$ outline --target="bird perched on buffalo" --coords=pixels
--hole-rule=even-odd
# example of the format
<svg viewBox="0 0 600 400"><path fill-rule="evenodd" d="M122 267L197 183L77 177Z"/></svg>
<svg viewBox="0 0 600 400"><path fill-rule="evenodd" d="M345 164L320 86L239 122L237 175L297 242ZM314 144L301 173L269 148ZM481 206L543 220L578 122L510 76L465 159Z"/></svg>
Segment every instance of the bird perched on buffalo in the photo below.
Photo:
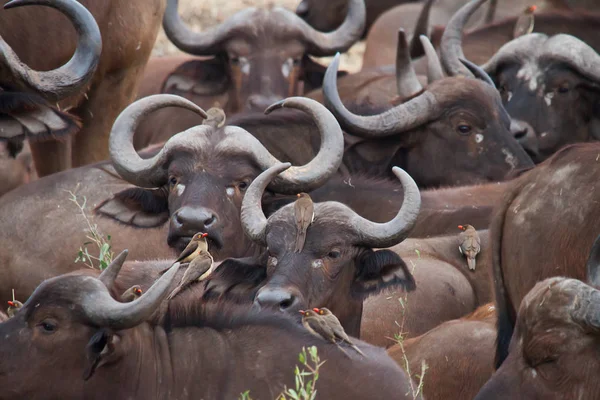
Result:
<svg viewBox="0 0 600 400"><path fill-rule="evenodd" d="M7 314L9 318L12 318L16 314L19 309L23 307L23 305L20 301L16 300L11 300L13 301L8 301L9 306L7 310Z"/></svg>
<svg viewBox="0 0 600 400"><path fill-rule="evenodd" d="M302 322L303 326L312 334L336 345L347 355L347 354L341 346L342 342L347 344L360 354L364 356L364 353L353 343L345 332L340 322L334 314L326 308L313 308L313 310L302 310L299 312L303 315Z"/></svg>
<svg viewBox="0 0 600 400"><path fill-rule="evenodd" d="M513 39L517 38L521 36L529 34L533 31L534 27L534 13L537 8L537 5L527 6L518 18L515 24L513 32Z"/></svg>
<svg viewBox="0 0 600 400"><path fill-rule="evenodd" d="M143 292L140 286L138 285L134 285L128 289L122 294L120 298L121 302L131 302L137 299L141 296Z"/></svg>
<svg viewBox="0 0 600 400"><path fill-rule="evenodd" d="M294 252L301 252L304 246L308 227L314 220L314 205L310 196L306 193L300 193L296 196L298 197L294 205L294 209L297 231L295 247Z"/></svg>
<svg viewBox="0 0 600 400"><path fill-rule="evenodd" d="M476 258L481 249L480 246L480 238L475 228L471 225L459 225L458 228L463 231L459 235L459 250L462 255L467 259L467 263L470 270L475 270L476 266Z"/></svg>
<svg viewBox="0 0 600 400"><path fill-rule="evenodd" d="M178 262L182 263L189 263L196 257L200 254L204 252L208 252L207 233L197 232L192 238L190 242L181 253L178 258L174 262L174 264Z"/></svg>
<svg viewBox="0 0 600 400"><path fill-rule="evenodd" d="M214 261L211 255L207 251L200 254L190 262L178 286L172 291L168 297L169 301L194 282L198 281L199 282L204 280L213 272Z"/></svg>

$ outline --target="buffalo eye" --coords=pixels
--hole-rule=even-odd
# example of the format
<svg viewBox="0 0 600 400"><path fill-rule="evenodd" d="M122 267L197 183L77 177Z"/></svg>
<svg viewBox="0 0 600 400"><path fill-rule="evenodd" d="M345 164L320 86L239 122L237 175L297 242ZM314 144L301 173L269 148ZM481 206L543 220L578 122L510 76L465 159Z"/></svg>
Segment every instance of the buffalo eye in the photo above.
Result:
<svg viewBox="0 0 600 400"><path fill-rule="evenodd" d="M237 65L241 62L240 61L239 57L234 56L230 56L230 61L232 65Z"/></svg>
<svg viewBox="0 0 600 400"><path fill-rule="evenodd" d="M176 185L177 185L178 181L178 178L174 176L170 176L169 179L169 185L172 187Z"/></svg>
<svg viewBox="0 0 600 400"><path fill-rule="evenodd" d="M242 181L237 184L239 190L241 191L245 191L248 187L249 186L247 182L243 181Z"/></svg>
<svg viewBox="0 0 600 400"><path fill-rule="evenodd" d="M562 83L558 88L558 93L564 94L569 92L570 89L568 84L566 83Z"/></svg>
<svg viewBox="0 0 600 400"><path fill-rule="evenodd" d="M54 323L50 321L44 321L39 324L39 325L42 331L43 332L49 334L54 333L57 329L57 325Z"/></svg>
<svg viewBox="0 0 600 400"><path fill-rule="evenodd" d="M339 250L335 249L332 249L327 255L328 258L333 259L337 259L341 256L341 252Z"/></svg>
<svg viewBox="0 0 600 400"><path fill-rule="evenodd" d="M472 128L469 124L463 123L462 123L457 126L457 130L460 135L464 135L465 136L470 134L472 130Z"/></svg>

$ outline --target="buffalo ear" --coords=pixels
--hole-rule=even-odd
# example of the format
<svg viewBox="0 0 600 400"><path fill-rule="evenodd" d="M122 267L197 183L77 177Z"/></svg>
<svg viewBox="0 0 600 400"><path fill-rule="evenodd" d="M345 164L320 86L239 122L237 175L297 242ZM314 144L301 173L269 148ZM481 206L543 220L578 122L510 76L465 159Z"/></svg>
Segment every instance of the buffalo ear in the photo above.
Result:
<svg viewBox="0 0 600 400"><path fill-rule="evenodd" d="M600 234L596 239L594 243L591 248L586 267L588 284L597 288L600 288Z"/></svg>
<svg viewBox="0 0 600 400"><path fill-rule="evenodd" d="M162 225L169 219L168 200L168 196L164 189L145 189L134 187L123 190L116 194L111 198L104 201L98 205L94 211L97 214L110 218L127 225L142 228L154 228Z"/></svg>
<svg viewBox="0 0 600 400"><path fill-rule="evenodd" d="M400 287L407 291L411 291L415 289L416 285L413 277L405 263L396 253L390 250L383 250L375 251L369 250L360 257L357 266L358 270L352 286L352 293L356 296L363 299L371 295L374 295L386 288Z"/></svg>
<svg viewBox="0 0 600 400"><path fill-rule="evenodd" d="M323 83L324 76L327 68L320 64L312 60L309 56L305 55L302 61L303 69L303 80L305 84L305 93L321 87ZM348 74L348 72L344 71L338 71L337 76L338 79Z"/></svg>
<svg viewBox="0 0 600 400"><path fill-rule="evenodd" d="M118 336L111 331L103 328L96 332L90 339L86 347L86 359L83 377L85 381L89 380L93 375L97 368L115 359L115 347L120 340Z"/></svg>
<svg viewBox="0 0 600 400"><path fill-rule="evenodd" d="M227 68L224 57L216 57L206 60L196 59L183 63L172 72L165 80L162 85L161 93L174 94L190 99L194 96L212 96L221 94L227 91L230 85L230 80L226 72Z"/></svg>
<svg viewBox="0 0 600 400"><path fill-rule="evenodd" d="M207 282L204 297L205 299L226 296L232 297L253 298L254 294L259 288L261 284L266 278L266 267L267 255L265 251L260 257L233 258L225 259L216 268Z"/></svg>

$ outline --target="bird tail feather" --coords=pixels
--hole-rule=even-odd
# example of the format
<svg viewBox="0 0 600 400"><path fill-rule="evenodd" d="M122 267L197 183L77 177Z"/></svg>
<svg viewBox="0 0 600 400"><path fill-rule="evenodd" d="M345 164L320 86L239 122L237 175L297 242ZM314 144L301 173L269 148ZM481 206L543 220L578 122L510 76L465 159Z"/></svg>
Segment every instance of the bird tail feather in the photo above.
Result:
<svg viewBox="0 0 600 400"><path fill-rule="evenodd" d="M306 233L304 232L298 232L296 236L296 239L294 252L299 253L297 252L301 252L304 246L306 235Z"/></svg>

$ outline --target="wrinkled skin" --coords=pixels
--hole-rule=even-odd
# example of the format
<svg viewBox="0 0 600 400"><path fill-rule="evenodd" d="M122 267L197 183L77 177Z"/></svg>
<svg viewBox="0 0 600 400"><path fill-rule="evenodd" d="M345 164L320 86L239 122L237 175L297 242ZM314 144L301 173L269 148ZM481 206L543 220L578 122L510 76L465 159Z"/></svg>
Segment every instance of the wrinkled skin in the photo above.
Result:
<svg viewBox="0 0 600 400"><path fill-rule="evenodd" d="M600 152L600 143L588 143L568 146L535 168L512 182L506 191L504 200L495 211L491 228L496 305L499 319L499 362L507 355L508 344L512 335L517 313L516 305L520 304L525 296L538 281L554 276L565 276L577 279L586 279L585 263L594 240L600 231L600 225L596 217L600 212L596 199L600 197L597 184L598 178L597 159Z"/></svg>
<svg viewBox="0 0 600 400"><path fill-rule="evenodd" d="M597 322L598 296L588 297L593 289L579 280L554 277L537 283L522 301L518 314L516 328L512 338L508 357L477 395L476 400L505 398L518 399L595 399L600 389L597 374L600 363L598 326ZM582 318L586 307L588 311L597 310L592 319Z"/></svg>
<svg viewBox="0 0 600 400"><path fill-rule="evenodd" d="M321 358L330 361L322 367L322 387L319 393L330 399L368 399L374 396L408 398L409 381L401 369L380 349L358 342L366 357L353 356L351 363L337 347L312 336L287 317L253 312L246 307L218 303L198 305L192 308L184 302L171 302L168 310L161 311L153 318L169 322L144 321L124 329L113 329L110 325L94 323L79 300L89 294L83 288L90 288L90 276L64 275L43 283L13 319L0 324L0 333L4 339L0 344L0 384L4 388L0 398L120 399L141 398L235 398L248 389L255 396L266 398L282 391L284 386L293 387L292 371L298 360L298 353L302 346L317 346ZM363 370L368 370L372 379L365 379ZM43 374L46 379L32 379ZM265 366L256 369L256 362ZM69 377L69 383L64 385L65 377ZM90 379L82 379L84 372Z"/></svg>
<svg viewBox="0 0 600 400"><path fill-rule="evenodd" d="M60 102L61 110L70 109L70 113L81 119L82 128L76 136L64 138L60 141L47 141L32 144L32 152L39 175L43 176L70 168L97 162L108 158L108 139L111 127L116 117L135 97L143 69L148 59L157 35L165 5L165 0L137 1L103 1L81 0L82 4L91 12L99 26L102 37L103 47L99 64L87 90ZM37 70L48 70L58 67L72 56L77 37L74 30L65 17L56 11L45 7L24 7L0 12L0 35L18 54L22 62ZM41 58L40 54L49 55Z"/></svg>
<svg viewBox="0 0 600 400"><path fill-rule="evenodd" d="M469 315L459 319L446 322L418 337L406 339L401 347L399 343L388 350L388 354L401 366L405 365L405 355L409 363L410 370L420 375L423 361L428 366L423 378L423 395L429 400L460 399L470 399L474 398L493 373L494 342L496 333L495 326L495 310L493 304L487 304L479 307L476 311Z"/></svg>
<svg viewBox="0 0 600 400"><path fill-rule="evenodd" d="M478 307L493 300L491 290L490 277L492 273L488 231L479 231L482 251L477 258L477 267L475 271L469 271L465 259L458 251L458 234L427 239L409 239L389 249L401 257L408 266L415 280L416 290L406 293L398 289L389 290L367 298L363 304L360 338L368 342L383 347L389 347L395 344L394 335L401 331L406 339L423 334L446 321L459 318L473 311Z"/></svg>

